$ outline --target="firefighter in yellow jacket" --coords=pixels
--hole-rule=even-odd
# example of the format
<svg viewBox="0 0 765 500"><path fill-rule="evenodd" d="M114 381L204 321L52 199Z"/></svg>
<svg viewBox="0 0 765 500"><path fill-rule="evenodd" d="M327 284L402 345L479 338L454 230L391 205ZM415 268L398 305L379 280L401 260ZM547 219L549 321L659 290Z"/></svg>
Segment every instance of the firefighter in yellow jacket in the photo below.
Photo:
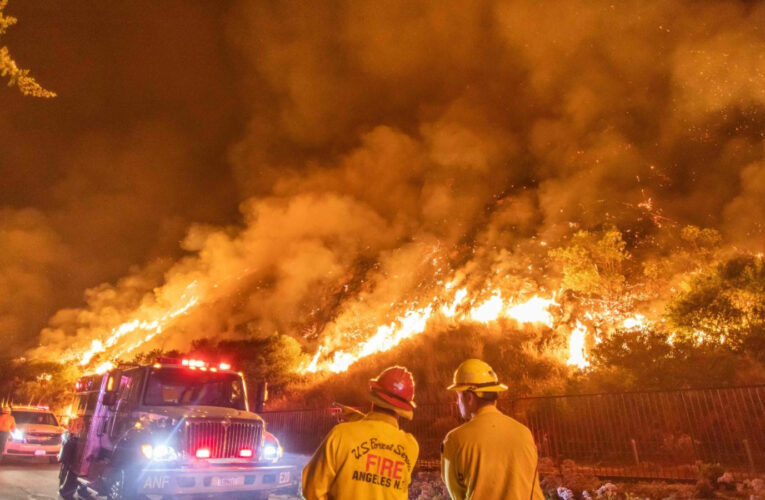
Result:
<svg viewBox="0 0 765 500"><path fill-rule="evenodd" d="M9 407L3 407L0 411L0 460L2 460L2 456L4 452L7 441L11 434L16 428L15 420Z"/></svg>
<svg viewBox="0 0 765 500"><path fill-rule="evenodd" d="M443 479L453 500L543 500L544 496L539 486L537 470L538 461L537 450L530 430L524 425L499 411L496 406L498 393L507 390L507 386L500 383L496 374L488 364L478 359L469 359L461 364L454 373L453 383L448 389L457 392L457 402L462 418L469 421L448 433L442 445L441 466Z"/></svg>
<svg viewBox="0 0 765 500"><path fill-rule="evenodd" d="M399 416L411 420L415 406L414 401L414 379L407 369L396 366L384 370L377 378L370 381L370 399L373 404L371 411L360 419L336 425L325 438L303 471L302 488L306 500L407 500L412 471L418 458L419 448L414 436L398 428Z"/></svg>

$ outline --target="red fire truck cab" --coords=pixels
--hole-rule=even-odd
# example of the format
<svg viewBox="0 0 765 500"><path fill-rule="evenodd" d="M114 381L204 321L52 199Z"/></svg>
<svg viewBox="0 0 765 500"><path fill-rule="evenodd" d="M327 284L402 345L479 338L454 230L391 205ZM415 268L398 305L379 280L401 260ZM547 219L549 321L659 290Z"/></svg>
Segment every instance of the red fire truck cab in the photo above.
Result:
<svg viewBox="0 0 765 500"><path fill-rule="evenodd" d="M206 498L224 495L229 498L263 499L276 490L295 487L298 479L295 467L277 464L281 449L276 438L266 432L263 419L249 410L246 388L242 375L223 363L215 367L196 360L161 359L153 365L117 369L103 375L82 378L77 383L75 399L72 406L74 415L64 436L60 457L59 493L65 498L73 498L78 488L92 489L112 500L130 500L154 497L169 498L178 495Z"/></svg>

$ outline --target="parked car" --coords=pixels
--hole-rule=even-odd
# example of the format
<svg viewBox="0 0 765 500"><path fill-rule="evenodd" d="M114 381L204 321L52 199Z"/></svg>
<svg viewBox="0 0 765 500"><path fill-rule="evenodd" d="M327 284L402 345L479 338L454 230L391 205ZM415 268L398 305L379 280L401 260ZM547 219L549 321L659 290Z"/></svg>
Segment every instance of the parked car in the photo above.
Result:
<svg viewBox="0 0 765 500"><path fill-rule="evenodd" d="M65 431L54 414L45 406L13 406L10 411L16 422L16 428L11 434L1 458L47 458L52 464L57 462L62 443L62 436Z"/></svg>

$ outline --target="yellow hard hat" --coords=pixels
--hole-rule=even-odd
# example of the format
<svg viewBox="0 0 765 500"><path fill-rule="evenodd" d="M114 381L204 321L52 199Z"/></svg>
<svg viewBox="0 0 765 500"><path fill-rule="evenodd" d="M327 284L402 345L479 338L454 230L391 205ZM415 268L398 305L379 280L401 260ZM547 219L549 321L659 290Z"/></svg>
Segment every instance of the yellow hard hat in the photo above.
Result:
<svg viewBox="0 0 765 500"><path fill-rule="evenodd" d="M509 389L506 385L500 383L496 374L489 364L479 359L468 359L459 365L453 375L453 384L446 389L456 391L495 392L501 392Z"/></svg>

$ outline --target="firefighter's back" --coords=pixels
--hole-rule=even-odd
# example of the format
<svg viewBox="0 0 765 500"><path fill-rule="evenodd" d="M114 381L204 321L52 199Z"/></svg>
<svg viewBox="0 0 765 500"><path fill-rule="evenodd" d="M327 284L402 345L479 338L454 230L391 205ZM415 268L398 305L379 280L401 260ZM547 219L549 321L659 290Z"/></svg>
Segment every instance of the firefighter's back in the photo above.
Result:
<svg viewBox="0 0 765 500"><path fill-rule="evenodd" d="M539 500L543 498L536 475L537 459L537 450L531 433L528 428L519 422L503 414L493 406L486 406L470 421L455 429L448 434L444 443L443 455L465 488L465 498L479 500L528 500L532 497Z"/></svg>
<svg viewBox="0 0 765 500"><path fill-rule="evenodd" d="M418 457L419 448L414 436L398 428L396 417L373 411L360 420L337 425L329 433L304 472L304 494L308 500L328 498L334 500L407 500L412 470Z"/></svg>

